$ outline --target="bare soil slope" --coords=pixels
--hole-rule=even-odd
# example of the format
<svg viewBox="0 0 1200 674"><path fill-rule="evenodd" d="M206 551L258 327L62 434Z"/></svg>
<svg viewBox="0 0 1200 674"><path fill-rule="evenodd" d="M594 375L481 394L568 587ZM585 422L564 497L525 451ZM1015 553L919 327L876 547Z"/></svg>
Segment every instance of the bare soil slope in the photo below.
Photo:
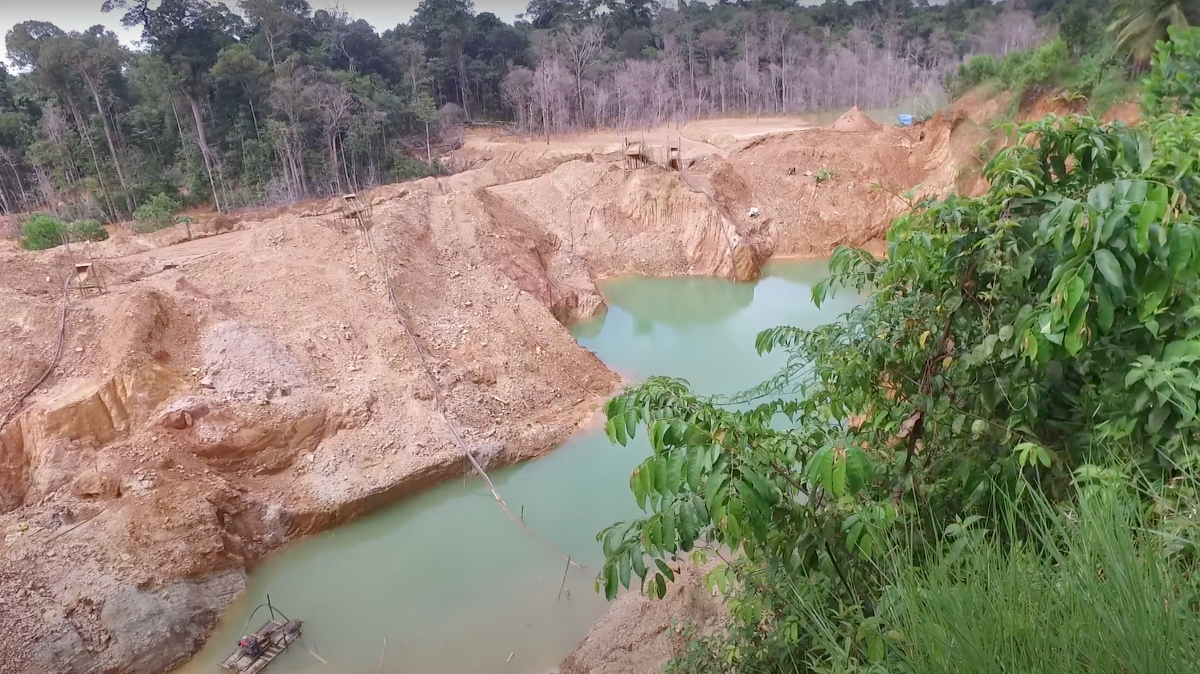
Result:
<svg viewBox="0 0 1200 674"><path fill-rule="evenodd" d="M109 294L69 298L61 360L0 433L0 661L12 672L157 674L185 661L203 642L217 616L244 586L246 568L289 541L345 521L468 469L441 414L423 363L427 363L468 450L486 467L538 456L561 444L614 391L618 378L571 338L564 324L604 310L594 280L616 274L703 274L751 280L771 254L826 254L839 243L861 244L879 236L904 203L887 190L943 190L955 178L954 119L942 118L908 129L805 129L802 120L705 122L646 134L646 141L683 137L682 171L656 165L627 168L620 133L596 134L546 143L474 136L453 160L472 169L453 176L384 187L359 196L373 204L371 237L343 225L335 199L234 216L213 215L188 229L181 226L143 237L123 233L90 248L109 284ZM62 250L30 253L0 248L0 415L9 409L54 360L69 257Z"/></svg>

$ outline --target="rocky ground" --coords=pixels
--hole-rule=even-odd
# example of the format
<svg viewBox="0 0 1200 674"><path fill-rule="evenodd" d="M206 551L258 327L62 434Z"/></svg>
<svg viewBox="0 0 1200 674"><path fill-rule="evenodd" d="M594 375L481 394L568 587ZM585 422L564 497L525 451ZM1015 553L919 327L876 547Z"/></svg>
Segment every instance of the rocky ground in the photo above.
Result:
<svg viewBox="0 0 1200 674"><path fill-rule="evenodd" d="M724 605L719 594L709 590L704 581L705 573L716 566L712 562L699 569L687 562L675 565L676 577L669 587L667 595L660 600L652 600L637 592L628 592L619 596L610 606L607 612L590 630L578 649L561 664L559 674L658 674L672 657L681 655L686 644L685 631L691 629L707 634L719 627L725 614Z"/></svg>
<svg viewBox="0 0 1200 674"><path fill-rule="evenodd" d="M846 130L708 122L672 132L688 136L680 172L656 165L627 170L619 141L601 134L564 140L561 146L502 138L473 137L455 158L464 173L380 188L359 197L371 206L371 238L340 217L337 199L233 217L206 218L189 231L182 226L145 237L121 232L85 253L100 262L108 293L68 298L61 359L54 362L69 256L65 250L28 253L0 243L0 415L17 406L0 439L0 673L157 674L184 662L203 642L216 618L244 586L247 568L287 542L368 512L470 468L446 423L458 428L466 448L486 467L536 457L560 445L615 389L619 380L593 354L575 344L564 325L605 310L594 280L615 274L703 274L752 280L767 257L778 254L827 254L837 243L862 244L879 237L904 203L874 183L896 190L945 190L971 146L958 138L961 114L907 129L864 127L851 115ZM26 401L19 400L49 366L49 376ZM439 413L430 374L445 400L446 415ZM612 671L584 663L578 671Z"/></svg>

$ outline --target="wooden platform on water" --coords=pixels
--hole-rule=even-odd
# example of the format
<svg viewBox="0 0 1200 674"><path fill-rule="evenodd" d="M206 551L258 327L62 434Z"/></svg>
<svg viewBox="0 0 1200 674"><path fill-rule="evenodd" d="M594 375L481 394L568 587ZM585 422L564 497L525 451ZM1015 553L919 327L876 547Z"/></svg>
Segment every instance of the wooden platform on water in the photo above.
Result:
<svg viewBox="0 0 1200 674"><path fill-rule="evenodd" d="M270 620L254 633L267 647L256 657L242 652L240 648L235 648L234 652L222 662L221 666L228 671L240 674L256 674L261 671L300 637L302 621L296 620Z"/></svg>

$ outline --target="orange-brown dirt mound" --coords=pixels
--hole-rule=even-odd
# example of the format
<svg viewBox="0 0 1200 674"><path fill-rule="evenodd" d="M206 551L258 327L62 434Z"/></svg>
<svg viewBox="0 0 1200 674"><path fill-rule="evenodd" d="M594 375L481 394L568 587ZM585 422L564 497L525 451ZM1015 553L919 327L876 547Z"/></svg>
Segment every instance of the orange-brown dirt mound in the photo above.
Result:
<svg viewBox="0 0 1200 674"><path fill-rule="evenodd" d="M61 359L0 435L0 632L0 659L9 674L30 672L158 674L182 663L201 645L219 612L244 588L246 568L295 538L344 522L468 469L440 414L420 356L424 354L468 450L487 467L538 456L561 444L613 391L619 379L571 337L564 324L605 310L595 280L618 274L670 275L697 274L752 280L772 254L826 255L838 244L864 244L883 235L891 218L905 208L904 191L932 194L947 190L956 178L958 117L943 117L906 129L878 127L852 135L788 119L715 121L643 134L648 157L668 156L655 142L680 142L682 171L625 159L621 134L597 132L553 142L473 136L449 161L471 169L449 177L381 187L358 196L372 206L371 237L389 270L386 277L362 232L339 219L337 199L231 216L214 216L145 236L122 231L83 252L98 262L110 292L70 298ZM70 257L62 250L31 252L0 248L0 414L52 363ZM415 351L388 296L394 294L418 344Z"/></svg>
<svg viewBox="0 0 1200 674"><path fill-rule="evenodd" d="M850 132L854 132L873 131L878 129L882 126L870 118L857 107L853 107L832 123L832 128L837 131Z"/></svg>

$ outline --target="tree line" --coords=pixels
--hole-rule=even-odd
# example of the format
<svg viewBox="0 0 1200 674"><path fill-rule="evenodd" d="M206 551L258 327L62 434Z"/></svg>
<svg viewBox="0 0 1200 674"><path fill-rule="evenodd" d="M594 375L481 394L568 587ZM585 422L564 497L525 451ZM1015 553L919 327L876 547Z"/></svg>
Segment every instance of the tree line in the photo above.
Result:
<svg viewBox="0 0 1200 674"><path fill-rule="evenodd" d="M717 114L765 114L858 106L881 107L940 97L942 75L971 54L1003 54L1042 41L1062 6L1087 6L1080 0L1005 2L958 0L935 6L920 0L834 0L812 7L779 0L661 5L647 0L534 0L512 25L487 12L476 12L471 0L423 0L410 19L380 33L364 21L337 9L314 10L306 0L239 0L234 7L210 0L106 0L102 8L126 26L141 29L141 49L129 49L101 25L76 33L39 20L17 24L5 37L10 70L0 65L0 212L48 210L65 217L121 221L154 195L165 194L186 204L209 204L219 209L329 195L438 171L435 157L467 122L506 121L527 132L560 132L582 128L647 125Z"/></svg>

